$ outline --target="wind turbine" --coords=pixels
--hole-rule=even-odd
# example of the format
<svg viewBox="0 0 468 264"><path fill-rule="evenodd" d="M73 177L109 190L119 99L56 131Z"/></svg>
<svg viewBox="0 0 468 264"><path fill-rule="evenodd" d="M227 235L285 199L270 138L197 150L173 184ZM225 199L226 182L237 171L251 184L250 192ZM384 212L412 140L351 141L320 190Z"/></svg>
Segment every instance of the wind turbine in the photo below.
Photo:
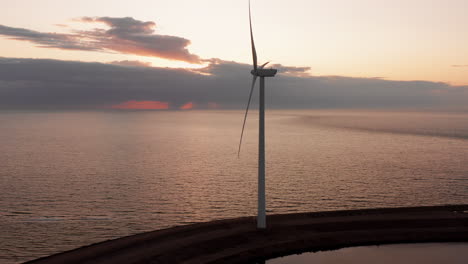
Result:
<svg viewBox="0 0 468 264"><path fill-rule="evenodd" d="M257 226L258 229L262 229L266 228L266 210L265 187L265 127L264 123L265 107L265 77L274 77L277 72L277 69L264 69L268 62L257 68L257 55L255 47L252 28L250 4L250 0L249 1L249 19L251 43L253 62L253 70L250 71L253 77L248 101L244 118L238 152L238 157L240 154L242 140L247 116L251 100L257 77L260 77L259 104L259 131L258 154L258 203Z"/></svg>

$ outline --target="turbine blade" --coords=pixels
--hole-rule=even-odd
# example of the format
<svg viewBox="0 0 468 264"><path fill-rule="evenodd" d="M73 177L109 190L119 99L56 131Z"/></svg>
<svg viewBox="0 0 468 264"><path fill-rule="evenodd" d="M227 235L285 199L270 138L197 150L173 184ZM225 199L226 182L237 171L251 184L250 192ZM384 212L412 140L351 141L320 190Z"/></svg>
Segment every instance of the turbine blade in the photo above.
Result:
<svg viewBox="0 0 468 264"><path fill-rule="evenodd" d="M254 42L252 27L251 16L250 4L250 0L249 1L249 21L250 27L251 45L252 51L253 63L253 67L256 72L257 69L257 55Z"/></svg>
<svg viewBox="0 0 468 264"><path fill-rule="evenodd" d="M264 63L264 64L260 66L260 69L262 69L270 62L268 62Z"/></svg>
<svg viewBox="0 0 468 264"><path fill-rule="evenodd" d="M242 129L241 133L239 146L238 151L238 158L240 157L240 153L241 147L244 131L245 126L248 112L252 96L256 81L257 77L258 76L254 75L252 80L252 84L251 87L248 101L244 118Z"/></svg>

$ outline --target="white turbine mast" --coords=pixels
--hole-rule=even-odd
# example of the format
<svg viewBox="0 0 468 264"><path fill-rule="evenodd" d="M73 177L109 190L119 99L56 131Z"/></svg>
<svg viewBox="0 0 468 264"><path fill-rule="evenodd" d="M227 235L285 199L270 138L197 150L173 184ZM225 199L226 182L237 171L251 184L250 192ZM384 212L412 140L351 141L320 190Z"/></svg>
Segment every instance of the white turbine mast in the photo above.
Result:
<svg viewBox="0 0 468 264"><path fill-rule="evenodd" d="M257 68L257 55L255 47L251 19L250 0L249 1L249 16L250 32L253 63L253 70L250 71L253 77L248 101L244 118L238 152L238 157L240 153L242 141L247 115L248 113L252 95L257 78L260 77L259 104L259 121L258 164L258 203L257 226L258 229L266 229L266 209L265 186L265 122L264 118L265 112L265 77L274 77L277 72L277 69L263 69L269 63L267 62Z"/></svg>

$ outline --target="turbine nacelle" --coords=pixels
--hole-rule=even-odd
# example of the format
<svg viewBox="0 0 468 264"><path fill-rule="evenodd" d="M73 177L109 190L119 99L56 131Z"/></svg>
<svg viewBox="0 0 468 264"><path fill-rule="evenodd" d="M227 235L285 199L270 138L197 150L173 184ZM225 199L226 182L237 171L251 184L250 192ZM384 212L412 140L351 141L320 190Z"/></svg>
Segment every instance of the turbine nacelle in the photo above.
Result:
<svg viewBox="0 0 468 264"><path fill-rule="evenodd" d="M254 42L252 27L250 7L250 0L249 2L249 15L250 35L252 52L253 66L253 70L251 70L251 74L253 75L251 87L246 109L239 143L238 156L239 157L241 148L243 135L253 91L255 86L256 81L260 76L259 106L259 138L258 161L258 203L257 226L258 229L266 229L266 214L265 181L265 123L264 119L265 101L265 82L264 77L273 77L277 74L277 69L266 69L264 68L268 63L258 66L257 63L257 55Z"/></svg>
<svg viewBox="0 0 468 264"><path fill-rule="evenodd" d="M251 74L255 76L264 77L274 77L276 75L277 71L277 69L267 69L257 68L257 70L255 70L255 69L251 71Z"/></svg>

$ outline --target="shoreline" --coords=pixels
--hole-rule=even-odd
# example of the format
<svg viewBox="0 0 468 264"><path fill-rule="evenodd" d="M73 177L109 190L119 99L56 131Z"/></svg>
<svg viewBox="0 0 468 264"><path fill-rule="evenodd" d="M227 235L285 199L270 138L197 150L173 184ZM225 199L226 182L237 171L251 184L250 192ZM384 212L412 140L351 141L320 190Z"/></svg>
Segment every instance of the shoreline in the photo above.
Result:
<svg viewBox="0 0 468 264"><path fill-rule="evenodd" d="M338 249L343 247L403 243L448 242L468 242L468 204L458 205L365 209L271 215L267 216L267 230L256 230L255 217L245 217L193 224L148 232L101 242L30 261L25 263L37 264L72 263L246 263L305 252Z"/></svg>

